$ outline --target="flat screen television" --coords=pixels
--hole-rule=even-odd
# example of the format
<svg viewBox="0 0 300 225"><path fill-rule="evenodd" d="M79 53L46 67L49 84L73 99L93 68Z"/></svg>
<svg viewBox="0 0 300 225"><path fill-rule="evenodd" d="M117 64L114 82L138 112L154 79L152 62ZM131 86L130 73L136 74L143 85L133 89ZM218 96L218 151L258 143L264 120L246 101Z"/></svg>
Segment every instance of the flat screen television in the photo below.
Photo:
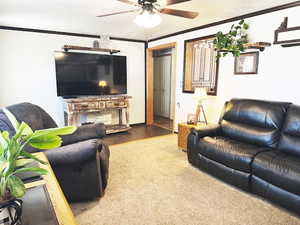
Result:
<svg viewBox="0 0 300 225"><path fill-rule="evenodd" d="M76 53L64 52L57 52L56 50L55 55L56 74L57 82L57 95L64 97L90 96L109 95L114 95L127 94L127 63L126 56L120 56L97 54Z"/></svg>

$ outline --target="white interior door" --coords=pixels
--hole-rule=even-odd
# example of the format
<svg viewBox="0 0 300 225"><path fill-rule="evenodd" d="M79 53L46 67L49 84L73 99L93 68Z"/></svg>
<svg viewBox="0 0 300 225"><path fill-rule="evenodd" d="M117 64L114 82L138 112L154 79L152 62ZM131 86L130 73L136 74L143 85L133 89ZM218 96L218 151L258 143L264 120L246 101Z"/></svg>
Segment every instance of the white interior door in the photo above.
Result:
<svg viewBox="0 0 300 225"><path fill-rule="evenodd" d="M170 114L171 94L171 70L172 58L169 54L165 56L155 57L154 60L154 115L170 118Z"/></svg>

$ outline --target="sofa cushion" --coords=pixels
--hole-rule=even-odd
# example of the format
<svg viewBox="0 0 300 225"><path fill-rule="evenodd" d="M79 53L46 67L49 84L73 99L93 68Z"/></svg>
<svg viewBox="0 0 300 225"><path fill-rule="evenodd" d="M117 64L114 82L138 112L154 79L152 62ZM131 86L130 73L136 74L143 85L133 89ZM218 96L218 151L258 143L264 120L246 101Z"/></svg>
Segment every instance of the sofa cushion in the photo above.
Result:
<svg viewBox="0 0 300 225"><path fill-rule="evenodd" d="M222 123L222 130L226 136L230 137L237 140L251 144L252 144L265 147L276 147L277 144L280 136L280 134L279 130L265 128L257 127L251 125L223 120Z"/></svg>
<svg viewBox="0 0 300 225"><path fill-rule="evenodd" d="M218 162L231 168L245 172L251 173L250 172L251 163L254 157L258 152L265 151L265 149L254 145L240 142L229 138L223 137L205 137L201 138L198 144L198 149L201 155L203 155L210 159Z"/></svg>
<svg viewBox="0 0 300 225"><path fill-rule="evenodd" d="M207 172L215 177L216 177L228 183L236 186L246 191L250 191L249 190L250 173L241 171L240 170L236 170L226 166L223 164L210 159L200 154L198 154L199 164L197 165L196 166L203 171Z"/></svg>
<svg viewBox="0 0 300 225"><path fill-rule="evenodd" d="M252 173L256 176L276 186L298 195L300 195L300 158L286 153L274 150L274 151L263 152L258 154L255 158L252 164Z"/></svg>
<svg viewBox="0 0 300 225"><path fill-rule="evenodd" d="M50 116L47 112L46 112L40 107L36 105L29 103L21 103L13 105L7 107L7 108L16 118L19 122L23 121L25 122L34 130L45 129L58 127L57 126L55 122Z"/></svg>
<svg viewBox="0 0 300 225"><path fill-rule="evenodd" d="M271 184L268 182L253 175L251 178L251 192L255 194L259 195L280 205L281 206L293 211L299 215L300 215L299 208L300 210L300 196L283 189ZM287 224L287 221L286 223L283 224Z"/></svg>
<svg viewBox="0 0 300 225"><path fill-rule="evenodd" d="M281 134L280 140L278 148L284 152L296 155L300 157L300 106L292 105L288 108L287 112L286 117Z"/></svg>
<svg viewBox="0 0 300 225"><path fill-rule="evenodd" d="M257 100L241 99L233 99L225 105L223 116L221 119L221 124L223 133L227 136L237 140L257 145L268 147L276 147L279 140L280 134L279 132L282 126L285 116L286 111L289 103L279 102L273 102Z"/></svg>

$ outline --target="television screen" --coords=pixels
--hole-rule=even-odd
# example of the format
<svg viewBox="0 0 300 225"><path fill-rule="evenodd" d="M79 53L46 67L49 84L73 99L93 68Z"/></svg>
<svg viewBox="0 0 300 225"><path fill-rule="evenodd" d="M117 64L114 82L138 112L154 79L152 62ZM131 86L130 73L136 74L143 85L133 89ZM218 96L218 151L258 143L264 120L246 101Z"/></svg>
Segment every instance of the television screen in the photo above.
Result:
<svg viewBox="0 0 300 225"><path fill-rule="evenodd" d="M127 69L126 56L119 56L95 54L60 52L55 52L56 75L57 81L57 95L65 97L80 96L103 95L108 95L127 94Z"/></svg>

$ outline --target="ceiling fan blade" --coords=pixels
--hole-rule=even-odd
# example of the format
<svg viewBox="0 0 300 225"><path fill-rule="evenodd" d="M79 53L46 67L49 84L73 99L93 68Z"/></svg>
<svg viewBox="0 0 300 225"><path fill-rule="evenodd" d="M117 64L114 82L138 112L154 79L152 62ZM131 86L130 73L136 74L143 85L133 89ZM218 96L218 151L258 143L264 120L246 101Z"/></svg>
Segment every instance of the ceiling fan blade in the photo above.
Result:
<svg viewBox="0 0 300 225"><path fill-rule="evenodd" d="M196 18L199 14L198 12L187 11L174 9L173 9L164 8L160 10L160 13L176 16L181 17L192 19Z"/></svg>
<svg viewBox="0 0 300 225"><path fill-rule="evenodd" d="M183 2L187 2L192 0L165 0L166 4L166 5L170 5L177 4Z"/></svg>
<svg viewBox="0 0 300 225"><path fill-rule="evenodd" d="M117 12L113 13L105 14L103 14L96 17L105 17L115 15L129 13L139 11L139 9L135 9L133 10L129 10Z"/></svg>
<svg viewBox="0 0 300 225"><path fill-rule="evenodd" d="M116 0L122 2L126 4L129 4L134 6L138 6L138 3L130 1L131 0Z"/></svg>

